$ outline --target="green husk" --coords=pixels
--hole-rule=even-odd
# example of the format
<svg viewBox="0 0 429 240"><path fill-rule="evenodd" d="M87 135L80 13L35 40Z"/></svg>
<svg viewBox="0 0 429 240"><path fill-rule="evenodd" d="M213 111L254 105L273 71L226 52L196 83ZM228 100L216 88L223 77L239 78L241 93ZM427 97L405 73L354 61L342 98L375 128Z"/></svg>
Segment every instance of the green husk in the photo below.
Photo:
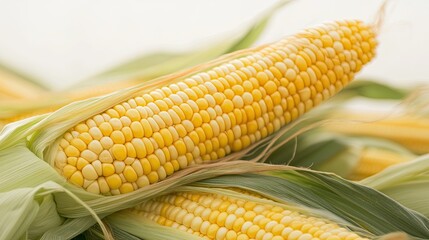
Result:
<svg viewBox="0 0 429 240"><path fill-rule="evenodd" d="M405 89L392 86L372 80L361 79L363 80L355 81L342 91L338 96L349 98L358 96L371 99L380 100L401 100L408 96L412 90L410 89Z"/></svg>
<svg viewBox="0 0 429 240"><path fill-rule="evenodd" d="M429 154L426 154L412 161L393 166L375 175L360 181L360 183L378 190L393 198L402 204L421 213L426 216L429 216Z"/></svg>

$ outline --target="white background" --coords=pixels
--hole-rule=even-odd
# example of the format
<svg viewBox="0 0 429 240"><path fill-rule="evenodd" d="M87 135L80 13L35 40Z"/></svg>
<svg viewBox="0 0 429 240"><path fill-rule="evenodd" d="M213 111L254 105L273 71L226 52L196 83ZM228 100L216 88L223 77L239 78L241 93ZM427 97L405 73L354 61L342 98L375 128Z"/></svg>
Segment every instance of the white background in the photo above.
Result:
<svg viewBox="0 0 429 240"><path fill-rule="evenodd" d="M182 51L209 44L248 25L257 16L278 1L272 0L193 0L171 1L115 0L0 0L0 61L42 80L47 85L55 89L63 89L78 81L86 78L110 67L143 54L163 50L171 50ZM394 84L405 86L419 82L429 82L429 0L390 0L384 25L379 37L380 44L377 58L361 72L360 77L370 77ZM300 29L330 20L355 18L371 22L382 2L373 0L300 0L286 6L277 13L258 42L271 42Z"/></svg>

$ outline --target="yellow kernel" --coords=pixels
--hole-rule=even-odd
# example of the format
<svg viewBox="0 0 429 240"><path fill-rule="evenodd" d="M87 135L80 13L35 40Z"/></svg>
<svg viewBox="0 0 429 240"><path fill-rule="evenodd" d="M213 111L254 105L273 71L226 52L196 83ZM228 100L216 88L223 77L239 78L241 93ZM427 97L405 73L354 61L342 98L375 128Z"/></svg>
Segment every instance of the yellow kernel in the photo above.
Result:
<svg viewBox="0 0 429 240"><path fill-rule="evenodd" d="M264 85L269 79L268 75L264 72L258 72L256 76L257 79L260 85Z"/></svg>
<svg viewBox="0 0 429 240"><path fill-rule="evenodd" d="M106 177L114 174L115 172L115 168L113 164L105 163L102 164L102 168L103 176L105 176Z"/></svg>
<svg viewBox="0 0 429 240"><path fill-rule="evenodd" d="M155 171L150 172L147 176L147 177L151 185L152 184L158 182L159 178L158 173Z"/></svg>
<svg viewBox="0 0 429 240"><path fill-rule="evenodd" d="M67 165L62 169L62 173L66 178L70 178L71 177L73 173L77 171L77 168L71 165Z"/></svg>
<svg viewBox="0 0 429 240"><path fill-rule="evenodd" d="M101 132L104 136L110 136L110 134L111 134L113 130L112 126L108 123L106 122L102 122L104 123L100 124L99 128Z"/></svg>
<svg viewBox="0 0 429 240"><path fill-rule="evenodd" d="M295 58L295 63L300 71L304 71L308 68L306 60L301 55L297 55L296 60Z"/></svg>
<svg viewBox="0 0 429 240"><path fill-rule="evenodd" d="M125 142L125 137L123 133L120 131L116 130L111 133L110 137L114 143L119 144L124 144Z"/></svg>
<svg viewBox="0 0 429 240"><path fill-rule="evenodd" d="M117 174L113 174L113 175L106 177L106 181L110 188L111 189L117 189L122 185L122 181L119 175Z"/></svg>
<svg viewBox="0 0 429 240"><path fill-rule="evenodd" d="M130 183L123 183L119 188L120 193L125 194L123 193L128 193L134 191L134 188L132 184Z"/></svg>
<svg viewBox="0 0 429 240"><path fill-rule="evenodd" d="M116 160L120 160L121 161L126 159L127 155L127 150L125 146L121 144L116 144L112 147L111 151L113 155Z"/></svg>
<svg viewBox="0 0 429 240"><path fill-rule="evenodd" d="M269 93L269 95L273 93L277 90L277 86L274 81L269 81L265 83L264 87L267 93L268 95Z"/></svg>
<svg viewBox="0 0 429 240"><path fill-rule="evenodd" d="M136 173L132 167L130 166L126 166L123 173L125 178L128 182L134 182L136 181L138 177Z"/></svg>
<svg viewBox="0 0 429 240"><path fill-rule="evenodd" d="M225 100L224 100L221 106L223 112L225 113L229 113L233 111L234 107L234 105L232 101L228 99L227 99Z"/></svg>
<svg viewBox="0 0 429 240"><path fill-rule="evenodd" d="M84 141L78 138L75 138L69 143L75 147L80 151L81 151L85 150L87 146Z"/></svg>
<svg viewBox="0 0 429 240"><path fill-rule="evenodd" d="M69 181L74 184L78 186L83 186L84 180L82 173L79 171L77 171L73 173L70 177Z"/></svg>
<svg viewBox="0 0 429 240"><path fill-rule="evenodd" d="M158 170L158 169L161 165L161 164L157 156L153 154L147 157L147 159L150 164L152 171L154 171Z"/></svg>
<svg viewBox="0 0 429 240"><path fill-rule="evenodd" d="M80 151L75 147L71 145L70 145L66 147L64 151L68 157L79 157L80 155Z"/></svg>

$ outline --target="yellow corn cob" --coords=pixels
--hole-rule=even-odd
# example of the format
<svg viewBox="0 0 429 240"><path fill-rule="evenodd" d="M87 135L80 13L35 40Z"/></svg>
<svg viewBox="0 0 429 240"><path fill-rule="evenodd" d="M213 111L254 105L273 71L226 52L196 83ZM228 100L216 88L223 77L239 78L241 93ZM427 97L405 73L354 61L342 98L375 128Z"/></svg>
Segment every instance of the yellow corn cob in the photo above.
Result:
<svg viewBox="0 0 429 240"><path fill-rule="evenodd" d="M77 125L64 134L61 138L54 164L58 171L72 183L94 193L109 195L129 192L162 180L173 173L190 165L221 158L230 153L239 151L261 139L266 137L342 89L367 62L373 57L376 44L375 35L372 28L358 21L344 21L328 24L308 30L253 52L244 57L233 60L175 83L141 95L119 104Z"/></svg>
<svg viewBox="0 0 429 240"><path fill-rule="evenodd" d="M390 166L411 160L412 156L401 154L390 150L375 148L364 148L362 151L358 162L352 173L348 177L349 179L356 180L361 180L368 177L380 172L386 168Z"/></svg>
<svg viewBox="0 0 429 240"><path fill-rule="evenodd" d="M414 152L420 154L429 153L429 120L421 117L406 116L392 117L387 118L383 116L367 114L359 115L349 113L345 114L341 114L340 117L353 120L364 121L364 122L355 124L351 127L350 122L341 122L337 124L327 126L327 130L348 134L381 138L393 141L402 145ZM368 119L374 119L372 121Z"/></svg>
<svg viewBox="0 0 429 240"><path fill-rule="evenodd" d="M335 223L325 219L309 216L295 210L264 203L264 204L245 199L240 199L224 195L192 192L175 193L153 199L134 208L132 212L145 219L153 221L161 225L178 229L208 239L268 239L272 240L289 239L305 240L316 239L321 239L338 240L343 239L352 240L365 239L345 228L341 227Z"/></svg>

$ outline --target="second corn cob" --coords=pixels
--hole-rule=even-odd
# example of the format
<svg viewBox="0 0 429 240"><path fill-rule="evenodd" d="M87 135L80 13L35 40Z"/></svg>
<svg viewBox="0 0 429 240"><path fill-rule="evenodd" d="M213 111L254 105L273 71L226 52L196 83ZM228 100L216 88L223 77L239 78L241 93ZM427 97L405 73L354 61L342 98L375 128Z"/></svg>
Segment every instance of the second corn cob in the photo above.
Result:
<svg viewBox="0 0 429 240"><path fill-rule="evenodd" d="M359 240L368 239L359 236L359 235L328 220L310 216L295 210L277 206L267 203L264 204L246 199L241 199L219 194L214 194L191 192L179 192L154 199L141 204L130 211L144 219L148 219L162 225L178 229L196 235L205 239L210 239L245 240L249 239L278 240L286 239L309 240L313 239L328 240ZM244 192L243 192L244 197L251 194ZM252 194L257 198L261 198L260 196Z"/></svg>
<svg viewBox="0 0 429 240"><path fill-rule="evenodd" d="M366 63L372 59L376 47L375 34L372 28L358 21L341 21L313 28L253 52L244 57L233 60L209 70L118 104L110 109L76 125L61 137L53 165L70 182L91 192L104 195L127 193L162 180L173 173L190 165L221 158L230 153L239 151L268 136L342 89Z"/></svg>

